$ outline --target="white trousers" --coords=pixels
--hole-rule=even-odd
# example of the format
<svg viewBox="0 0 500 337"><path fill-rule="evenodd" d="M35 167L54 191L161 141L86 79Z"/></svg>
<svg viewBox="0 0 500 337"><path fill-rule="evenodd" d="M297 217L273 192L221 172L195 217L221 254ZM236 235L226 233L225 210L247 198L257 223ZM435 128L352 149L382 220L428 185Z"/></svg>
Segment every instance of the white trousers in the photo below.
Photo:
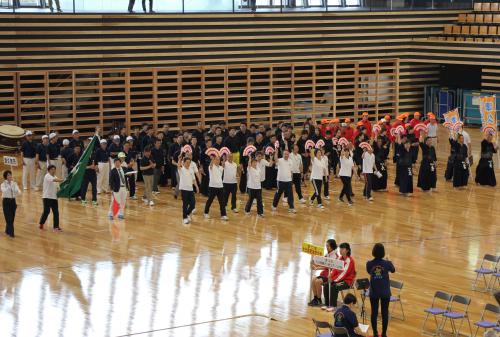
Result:
<svg viewBox="0 0 500 337"><path fill-rule="evenodd" d="M68 167L67 169L66 165L62 165L62 179L66 179L69 173L68 172Z"/></svg>
<svg viewBox="0 0 500 337"><path fill-rule="evenodd" d="M49 158L49 163L50 165L54 165L56 168L56 175L57 177L61 177L63 176L62 169L62 161L60 156L56 159L54 160L50 160Z"/></svg>
<svg viewBox="0 0 500 337"><path fill-rule="evenodd" d="M98 171L99 169L97 176L97 193L106 192L106 194L109 190L109 178L110 168L109 163L98 163Z"/></svg>
<svg viewBox="0 0 500 337"><path fill-rule="evenodd" d="M120 188L119 192L112 192L112 196L109 208L108 214L109 216L113 216L113 200L116 199L116 200L120 206L118 214L119 216L123 217L126 203L127 195L127 191L126 187L120 187Z"/></svg>
<svg viewBox="0 0 500 337"><path fill-rule="evenodd" d="M22 180L23 188L28 189L29 187L34 188L35 188L36 183L35 176L36 173L35 168L35 158L24 158L23 161L24 162ZM30 185L28 187L28 176Z"/></svg>
<svg viewBox="0 0 500 337"><path fill-rule="evenodd" d="M42 188L44 178L47 172L47 162L39 161L39 168L37 169L36 180L36 187L38 188Z"/></svg>

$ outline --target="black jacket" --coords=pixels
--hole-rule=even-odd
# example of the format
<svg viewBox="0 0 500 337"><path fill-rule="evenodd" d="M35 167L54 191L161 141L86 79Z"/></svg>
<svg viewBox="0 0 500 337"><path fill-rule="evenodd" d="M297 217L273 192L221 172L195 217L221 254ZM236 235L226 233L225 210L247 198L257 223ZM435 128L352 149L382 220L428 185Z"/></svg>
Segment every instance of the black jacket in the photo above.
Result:
<svg viewBox="0 0 500 337"><path fill-rule="evenodd" d="M121 186L120 177L117 169L115 168L114 167L111 171L110 176L109 183L112 191L115 192L119 192L120 186ZM126 178L124 173L125 186L127 189L128 191L128 182Z"/></svg>

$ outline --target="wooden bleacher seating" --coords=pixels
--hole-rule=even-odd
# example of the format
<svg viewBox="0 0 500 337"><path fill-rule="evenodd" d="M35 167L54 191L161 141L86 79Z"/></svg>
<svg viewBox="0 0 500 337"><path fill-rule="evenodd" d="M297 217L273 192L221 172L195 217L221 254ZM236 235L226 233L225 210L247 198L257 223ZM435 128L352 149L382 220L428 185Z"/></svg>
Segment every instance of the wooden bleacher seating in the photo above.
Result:
<svg viewBox="0 0 500 337"><path fill-rule="evenodd" d="M467 14L466 21L468 23L473 23L475 22L475 18L476 14Z"/></svg>
<svg viewBox="0 0 500 337"><path fill-rule="evenodd" d="M461 14L459 14L458 18L458 22L461 23L465 23L467 18L467 15L463 13Z"/></svg>
<svg viewBox="0 0 500 337"><path fill-rule="evenodd" d="M490 8L490 3L486 2L484 3L482 3L481 11L485 12L489 12L491 7Z"/></svg>
<svg viewBox="0 0 500 337"><path fill-rule="evenodd" d="M481 25L483 26L479 26L479 35L487 35L488 33L488 26Z"/></svg>
<svg viewBox="0 0 500 337"><path fill-rule="evenodd" d="M452 30L452 34L456 35L460 35L461 33L461 26L455 25L454 25Z"/></svg>
<svg viewBox="0 0 500 337"><path fill-rule="evenodd" d="M464 26L460 26L462 27L461 32L462 35L470 35L470 26L466 25L462 25Z"/></svg>
<svg viewBox="0 0 500 337"><path fill-rule="evenodd" d="M491 3L490 8L490 10L491 12L495 12L499 11L499 3Z"/></svg>
<svg viewBox="0 0 500 337"><path fill-rule="evenodd" d="M497 35L497 26L488 26L488 35Z"/></svg>
<svg viewBox="0 0 500 337"><path fill-rule="evenodd" d="M493 17L493 23L500 23L500 14L494 14Z"/></svg>
<svg viewBox="0 0 500 337"><path fill-rule="evenodd" d="M470 35L479 35L479 26L471 26L470 29Z"/></svg>
<svg viewBox="0 0 500 337"><path fill-rule="evenodd" d="M491 14L485 14L484 17L484 21L482 22L487 23L492 23L493 21L493 15Z"/></svg>
<svg viewBox="0 0 500 337"><path fill-rule="evenodd" d="M452 34L452 29L453 25L445 25L444 28L444 33L445 35L449 35Z"/></svg>
<svg viewBox="0 0 500 337"><path fill-rule="evenodd" d="M481 3L475 3L474 6L474 11L479 12L477 11L481 11L482 5Z"/></svg>
<svg viewBox="0 0 500 337"><path fill-rule="evenodd" d="M484 21L484 14L476 14L475 16L475 20L472 22L479 23L483 23Z"/></svg>

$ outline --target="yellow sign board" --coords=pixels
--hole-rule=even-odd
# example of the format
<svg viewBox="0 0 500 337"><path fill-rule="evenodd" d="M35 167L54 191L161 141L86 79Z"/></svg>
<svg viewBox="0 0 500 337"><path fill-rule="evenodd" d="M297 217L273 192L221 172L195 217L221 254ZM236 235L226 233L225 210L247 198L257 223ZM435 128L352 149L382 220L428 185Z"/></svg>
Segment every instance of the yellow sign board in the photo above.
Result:
<svg viewBox="0 0 500 337"><path fill-rule="evenodd" d="M324 254L324 247L322 246L317 246L310 243L304 242L302 244L302 252L315 256L323 256Z"/></svg>

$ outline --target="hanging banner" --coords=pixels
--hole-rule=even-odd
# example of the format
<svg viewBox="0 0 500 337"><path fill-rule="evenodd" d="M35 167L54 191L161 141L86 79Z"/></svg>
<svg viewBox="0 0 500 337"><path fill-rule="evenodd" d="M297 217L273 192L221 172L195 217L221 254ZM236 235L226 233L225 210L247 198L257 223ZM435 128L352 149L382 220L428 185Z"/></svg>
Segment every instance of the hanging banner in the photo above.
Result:
<svg viewBox="0 0 500 337"><path fill-rule="evenodd" d="M480 98L480 112L481 116L482 128L483 132L492 132L496 134L497 128L496 100L496 96L484 96Z"/></svg>
<svg viewBox="0 0 500 337"><path fill-rule="evenodd" d="M455 123L460 122L460 117L458 112L458 108L455 108L447 113L443 114L444 120L445 118L445 123L449 123L452 125L457 124Z"/></svg>

